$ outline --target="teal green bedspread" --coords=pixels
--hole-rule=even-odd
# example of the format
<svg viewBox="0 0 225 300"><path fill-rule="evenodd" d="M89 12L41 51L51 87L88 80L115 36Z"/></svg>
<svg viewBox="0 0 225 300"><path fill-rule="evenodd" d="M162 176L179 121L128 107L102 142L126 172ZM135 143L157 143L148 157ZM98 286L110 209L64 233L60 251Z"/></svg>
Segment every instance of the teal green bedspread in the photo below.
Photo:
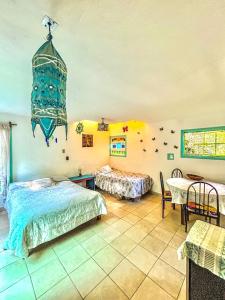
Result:
<svg viewBox="0 0 225 300"><path fill-rule="evenodd" d="M68 181L64 181L46 188L41 188L37 190L30 188L13 184L10 185L5 207L7 209L10 223L10 230L7 238L4 244L4 248L14 250L16 255L20 257L25 257L29 255L29 250L43 243L53 239L102 214L107 214L107 210L104 198L100 193L86 189L78 185Z"/></svg>

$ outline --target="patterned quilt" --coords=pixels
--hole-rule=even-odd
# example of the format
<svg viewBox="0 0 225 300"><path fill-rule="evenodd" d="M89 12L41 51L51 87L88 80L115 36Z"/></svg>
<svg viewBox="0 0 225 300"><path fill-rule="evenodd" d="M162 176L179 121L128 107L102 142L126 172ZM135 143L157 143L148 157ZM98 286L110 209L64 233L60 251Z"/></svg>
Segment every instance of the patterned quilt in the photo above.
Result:
<svg viewBox="0 0 225 300"><path fill-rule="evenodd" d="M22 257L28 256L30 250L43 243L53 239L102 214L106 214L107 212L105 201L101 194L97 192L89 190L69 181L64 181L54 185L43 188L31 187L15 184L10 184L5 207L8 213L10 224L10 230L7 238L4 244L5 249L15 250L15 255Z"/></svg>
<svg viewBox="0 0 225 300"><path fill-rule="evenodd" d="M106 173L99 171L96 174L96 184L99 188L112 194L116 195L120 197L132 198L136 198L140 197L144 194L151 190L153 182L150 176L141 174L122 171L115 169L114 168L112 172Z"/></svg>

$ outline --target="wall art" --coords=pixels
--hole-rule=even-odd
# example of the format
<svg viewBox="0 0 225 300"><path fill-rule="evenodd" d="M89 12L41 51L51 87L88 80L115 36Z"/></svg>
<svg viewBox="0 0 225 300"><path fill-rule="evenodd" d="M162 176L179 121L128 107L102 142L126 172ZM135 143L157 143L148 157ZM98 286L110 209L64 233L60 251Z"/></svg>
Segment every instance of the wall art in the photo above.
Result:
<svg viewBox="0 0 225 300"><path fill-rule="evenodd" d="M110 139L110 156L125 157L127 156L127 145L126 136L120 135L116 136L111 136Z"/></svg>
<svg viewBox="0 0 225 300"><path fill-rule="evenodd" d="M93 147L93 135L91 134L82 134L82 147Z"/></svg>

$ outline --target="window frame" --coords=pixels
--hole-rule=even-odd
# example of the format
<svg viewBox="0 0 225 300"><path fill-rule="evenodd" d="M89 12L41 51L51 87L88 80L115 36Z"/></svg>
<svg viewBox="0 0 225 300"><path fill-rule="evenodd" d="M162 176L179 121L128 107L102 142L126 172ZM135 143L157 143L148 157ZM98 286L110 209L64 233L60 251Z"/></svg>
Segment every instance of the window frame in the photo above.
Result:
<svg viewBox="0 0 225 300"><path fill-rule="evenodd" d="M185 129L181 130L181 158L185 158L202 159L219 160L225 160L225 155L223 156L213 156L195 155L187 155L185 152L185 147L184 149L185 144L184 141L185 143L184 137L185 139L185 133L200 132L220 131L222 130L225 131L225 126L218 126L216 127L199 128L191 129ZM214 143L215 145L218 143Z"/></svg>

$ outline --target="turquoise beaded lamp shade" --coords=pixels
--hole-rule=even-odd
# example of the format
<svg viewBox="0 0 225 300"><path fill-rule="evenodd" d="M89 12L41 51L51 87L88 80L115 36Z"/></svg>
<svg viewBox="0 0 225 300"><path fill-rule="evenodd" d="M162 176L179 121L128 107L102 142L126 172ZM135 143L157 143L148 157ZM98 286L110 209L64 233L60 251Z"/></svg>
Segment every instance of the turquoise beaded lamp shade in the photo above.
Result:
<svg viewBox="0 0 225 300"><path fill-rule="evenodd" d="M49 145L49 139L52 135L57 125L58 126L65 126L66 134L67 137L67 124L66 101L66 91L67 69L63 60L55 48L52 42L52 35L49 33L47 40L37 51L33 57L32 61L33 81L33 87L31 97L31 105L32 115L31 120L33 135L37 124L39 124L45 137L47 145Z"/></svg>

